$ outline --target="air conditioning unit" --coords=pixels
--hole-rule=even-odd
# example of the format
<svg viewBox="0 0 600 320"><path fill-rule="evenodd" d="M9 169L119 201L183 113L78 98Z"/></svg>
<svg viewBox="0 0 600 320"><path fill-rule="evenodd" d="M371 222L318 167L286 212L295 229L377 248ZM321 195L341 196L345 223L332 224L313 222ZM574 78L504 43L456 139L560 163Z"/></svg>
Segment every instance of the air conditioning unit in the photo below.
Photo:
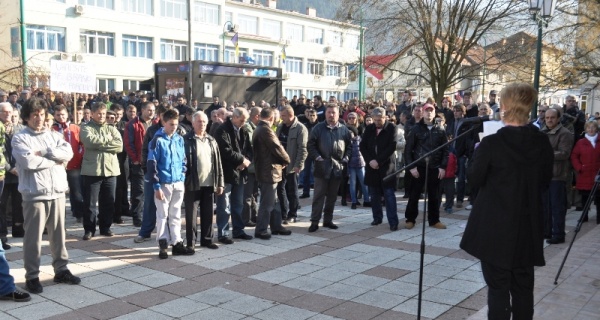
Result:
<svg viewBox="0 0 600 320"><path fill-rule="evenodd" d="M61 53L60 56L60 60L61 60L65 61L69 59L70 55L69 57L69 54L65 53Z"/></svg>
<svg viewBox="0 0 600 320"><path fill-rule="evenodd" d="M291 75L289 72L285 72L287 73L283 73L283 79L286 80L290 79Z"/></svg>
<svg viewBox="0 0 600 320"><path fill-rule="evenodd" d="M348 78L342 77L344 78L340 78L339 80L339 84L341 85L345 85L348 84Z"/></svg>
<svg viewBox="0 0 600 320"><path fill-rule="evenodd" d="M325 53L329 53L331 51L332 47L330 46L326 46L324 49Z"/></svg>
<svg viewBox="0 0 600 320"><path fill-rule="evenodd" d="M74 10L75 14L78 15L82 15L84 12L84 6L80 5L75 5Z"/></svg>
<svg viewBox="0 0 600 320"><path fill-rule="evenodd" d="M322 76L317 74L315 75L314 76L314 80L316 81L320 81Z"/></svg>
<svg viewBox="0 0 600 320"><path fill-rule="evenodd" d="M78 62L82 62L83 60L83 56L80 54L76 54L75 53L74 58L73 60Z"/></svg>

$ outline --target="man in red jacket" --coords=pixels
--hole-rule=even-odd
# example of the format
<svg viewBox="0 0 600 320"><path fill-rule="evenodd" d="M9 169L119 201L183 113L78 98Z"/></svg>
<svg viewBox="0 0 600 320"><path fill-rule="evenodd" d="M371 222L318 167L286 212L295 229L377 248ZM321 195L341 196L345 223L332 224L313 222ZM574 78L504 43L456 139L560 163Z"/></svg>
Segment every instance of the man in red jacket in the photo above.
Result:
<svg viewBox="0 0 600 320"><path fill-rule="evenodd" d="M155 106L152 102L148 101L142 104L140 116L131 119L126 125L124 132L124 141L125 149L129 158L129 170L130 174L129 178L131 183L131 200L130 213L133 219L134 226L141 227L141 220L144 203L144 173L142 169L141 159L142 151L142 144L144 136L148 127L152 125L155 112Z"/></svg>
<svg viewBox="0 0 600 320"><path fill-rule="evenodd" d="M70 144L73 152L73 157L68 163L66 169L70 203L73 216L77 219L77 222L81 222L83 215L83 201L81 175L81 167L84 151L83 145L80 140L80 127L77 125L70 122L68 111L64 105L58 105L54 107L54 117L56 121L53 126L53 130L62 134L67 142Z"/></svg>

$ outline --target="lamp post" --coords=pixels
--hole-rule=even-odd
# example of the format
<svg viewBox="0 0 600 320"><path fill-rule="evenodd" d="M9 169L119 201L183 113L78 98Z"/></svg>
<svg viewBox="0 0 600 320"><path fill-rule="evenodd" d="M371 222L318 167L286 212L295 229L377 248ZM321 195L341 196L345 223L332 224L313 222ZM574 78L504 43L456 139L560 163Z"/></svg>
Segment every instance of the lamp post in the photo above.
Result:
<svg viewBox="0 0 600 320"><path fill-rule="evenodd" d="M230 32L233 28L233 23L230 21L226 21L223 26L222 43L222 58L221 62L225 62L225 38L228 32Z"/></svg>
<svg viewBox="0 0 600 320"><path fill-rule="evenodd" d="M537 39L536 60L533 85L539 96L539 85L542 54L542 29L545 24L547 26L548 19L553 15L556 3L556 0L529 0L529 9L535 22L537 22L538 32ZM532 121L537 117L538 98L534 103L532 107L531 116Z"/></svg>
<svg viewBox="0 0 600 320"><path fill-rule="evenodd" d="M485 101L485 91L486 71L486 52L487 42L486 38L482 36L483 42L484 40L483 55L483 65L482 84L482 90L481 95L482 97L481 102L484 103Z"/></svg>
<svg viewBox="0 0 600 320"><path fill-rule="evenodd" d="M363 101L365 97L364 98L365 90L365 77L364 62L365 64L364 58L365 60L364 53L364 32L362 14L361 12L360 27L359 52L360 65L359 66L359 101Z"/></svg>

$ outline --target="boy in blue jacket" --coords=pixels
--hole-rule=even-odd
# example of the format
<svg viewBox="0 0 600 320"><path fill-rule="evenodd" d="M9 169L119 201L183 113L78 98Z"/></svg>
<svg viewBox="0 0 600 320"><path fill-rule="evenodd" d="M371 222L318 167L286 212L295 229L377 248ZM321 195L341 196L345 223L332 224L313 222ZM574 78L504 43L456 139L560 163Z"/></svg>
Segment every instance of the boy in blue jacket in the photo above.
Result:
<svg viewBox="0 0 600 320"><path fill-rule="evenodd" d="M172 255L188 255L193 254L184 247L181 235L181 205L183 201L186 161L183 138L176 132L179 116L177 110L172 109L165 112L161 119L163 126L155 135L149 144L146 179L153 184L154 194L154 199L156 206L156 222L157 238L159 246L159 258L164 259L168 258L167 250L170 243L173 247Z"/></svg>

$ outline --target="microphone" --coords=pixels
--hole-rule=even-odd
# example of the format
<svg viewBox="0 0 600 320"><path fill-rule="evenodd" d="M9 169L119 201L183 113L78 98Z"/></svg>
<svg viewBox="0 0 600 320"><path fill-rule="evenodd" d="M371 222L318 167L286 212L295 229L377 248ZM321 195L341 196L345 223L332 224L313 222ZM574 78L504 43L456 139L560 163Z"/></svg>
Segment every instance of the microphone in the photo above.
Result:
<svg viewBox="0 0 600 320"><path fill-rule="evenodd" d="M464 118L462 122L464 124L480 124L487 121L494 120L493 114L489 116L476 117Z"/></svg>

